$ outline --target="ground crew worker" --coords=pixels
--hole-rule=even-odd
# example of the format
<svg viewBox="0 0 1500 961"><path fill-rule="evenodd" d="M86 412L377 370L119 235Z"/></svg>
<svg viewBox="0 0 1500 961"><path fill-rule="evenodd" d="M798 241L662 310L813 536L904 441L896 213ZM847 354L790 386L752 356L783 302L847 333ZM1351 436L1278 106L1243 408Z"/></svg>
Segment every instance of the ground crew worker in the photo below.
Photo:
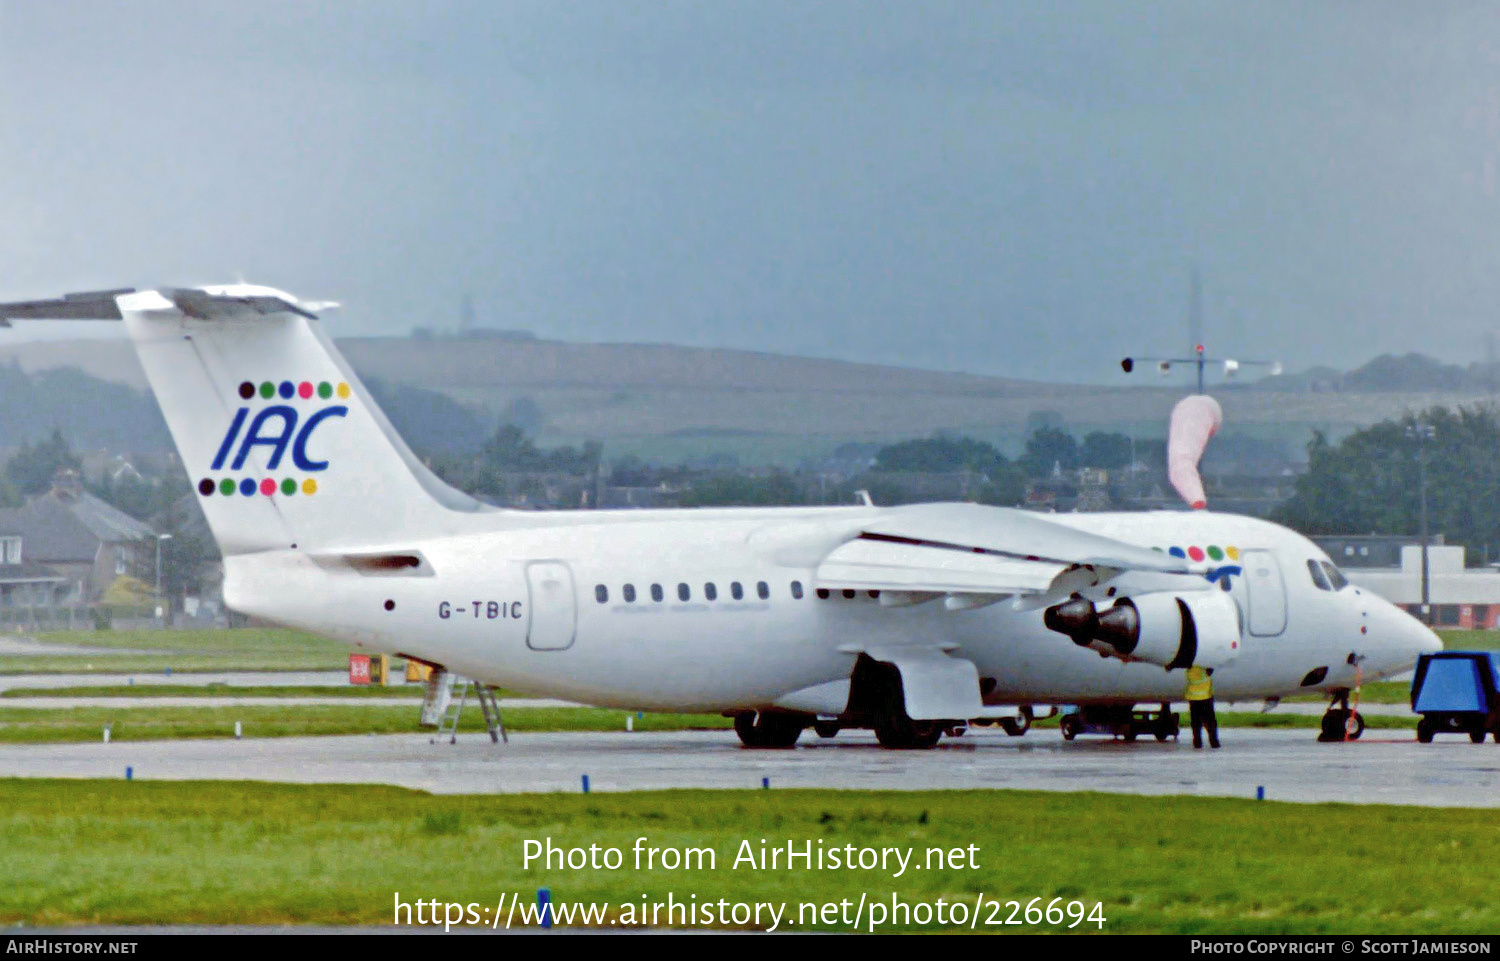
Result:
<svg viewBox="0 0 1500 961"><path fill-rule="evenodd" d="M1202 730L1206 727L1211 748L1216 749L1220 747L1218 739L1211 671L1195 665L1186 670L1187 685L1185 695L1189 705L1194 748L1202 749Z"/></svg>

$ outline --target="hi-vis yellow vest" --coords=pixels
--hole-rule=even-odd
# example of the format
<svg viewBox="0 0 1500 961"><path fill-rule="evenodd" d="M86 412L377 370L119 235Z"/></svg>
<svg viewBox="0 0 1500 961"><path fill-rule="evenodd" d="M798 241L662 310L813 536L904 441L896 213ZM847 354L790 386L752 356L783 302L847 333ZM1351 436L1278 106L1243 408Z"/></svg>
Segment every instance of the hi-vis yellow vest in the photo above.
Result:
<svg viewBox="0 0 1500 961"><path fill-rule="evenodd" d="M1197 666L1187 668L1186 674L1187 684L1185 696L1188 701L1201 701L1213 699L1213 691L1212 682L1205 669Z"/></svg>

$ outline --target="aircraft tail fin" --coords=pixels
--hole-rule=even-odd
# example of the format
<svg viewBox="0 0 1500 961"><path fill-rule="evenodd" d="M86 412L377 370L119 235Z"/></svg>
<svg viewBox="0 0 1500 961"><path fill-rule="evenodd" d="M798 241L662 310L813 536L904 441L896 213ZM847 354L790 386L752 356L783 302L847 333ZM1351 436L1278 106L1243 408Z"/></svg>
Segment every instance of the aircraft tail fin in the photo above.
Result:
<svg viewBox="0 0 1500 961"><path fill-rule="evenodd" d="M103 292L21 304L0 304L0 319L116 319L124 321L214 534L226 555L278 549L322 550L397 543L415 536L430 536L455 526L456 513L495 509L445 485L413 455L320 327L314 311L336 305L304 302L271 288L234 284L221 287Z"/></svg>

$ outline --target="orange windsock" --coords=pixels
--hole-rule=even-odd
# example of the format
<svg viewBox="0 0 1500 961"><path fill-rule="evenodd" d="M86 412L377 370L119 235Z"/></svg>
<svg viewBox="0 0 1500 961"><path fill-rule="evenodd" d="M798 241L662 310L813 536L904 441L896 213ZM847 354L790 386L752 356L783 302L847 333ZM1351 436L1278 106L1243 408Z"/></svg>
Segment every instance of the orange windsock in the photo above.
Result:
<svg viewBox="0 0 1500 961"><path fill-rule="evenodd" d="M1174 407L1170 421L1167 452L1169 480L1178 493L1194 509L1206 508L1206 498L1198 466L1209 440L1223 423L1221 406L1212 398L1205 395L1193 395L1183 399Z"/></svg>

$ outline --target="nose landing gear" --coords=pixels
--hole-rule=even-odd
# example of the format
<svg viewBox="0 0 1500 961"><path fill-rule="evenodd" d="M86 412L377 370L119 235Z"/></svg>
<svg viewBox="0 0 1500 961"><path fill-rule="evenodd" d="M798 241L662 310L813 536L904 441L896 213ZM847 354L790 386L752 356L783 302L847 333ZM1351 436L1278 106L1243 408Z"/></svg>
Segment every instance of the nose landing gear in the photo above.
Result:
<svg viewBox="0 0 1500 961"><path fill-rule="evenodd" d="M1358 740L1365 728L1365 722L1361 714L1350 706L1350 690L1342 689L1334 693L1330 706L1322 717L1318 741L1326 743Z"/></svg>

